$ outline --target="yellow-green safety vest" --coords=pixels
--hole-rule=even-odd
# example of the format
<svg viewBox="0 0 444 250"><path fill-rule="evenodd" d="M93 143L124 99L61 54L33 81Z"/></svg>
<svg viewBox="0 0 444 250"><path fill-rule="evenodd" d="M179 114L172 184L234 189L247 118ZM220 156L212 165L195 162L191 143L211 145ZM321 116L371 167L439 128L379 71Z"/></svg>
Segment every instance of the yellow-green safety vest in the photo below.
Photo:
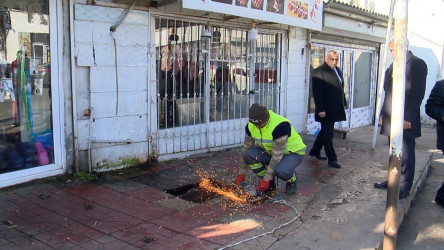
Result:
<svg viewBox="0 0 444 250"><path fill-rule="evenodd" d="M273 136L272 134L274 130L277 126L283 122L289 122L291 129L291 134L288 139L286 147L285 154L294 153L301 155L305 155L305 150L306 146L303 141L299 134L295 131L288 119L282 116L275 114L273 111L269 110L269 120L266 126L260 129L256 127L253 123L249 122L248 127L252 137L258 145L271 155L272 153Z"/></svg>

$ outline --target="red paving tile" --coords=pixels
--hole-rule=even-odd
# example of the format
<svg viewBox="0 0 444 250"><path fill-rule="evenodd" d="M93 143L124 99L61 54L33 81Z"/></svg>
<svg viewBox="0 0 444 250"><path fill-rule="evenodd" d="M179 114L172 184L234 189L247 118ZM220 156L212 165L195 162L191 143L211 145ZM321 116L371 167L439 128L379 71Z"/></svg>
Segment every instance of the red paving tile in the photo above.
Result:
<svg viewBox="0 0 444 250"><path fill-rule="evenodd" d="M168 249L214 249L218 247L220 247L221 246L204 240L197 239L193 237L184 234L180 234L176 236L175 237L166 239L156 243L163 246L168 247ZM151 248L154 249L158 249L156 248Z"/></svg>
<svg viewBox="0 0 444 250"><path fill-rule="evenodd" d="M290 209L290 207L283 204L273 203L263 203L265 204L260 204L255 207L253 207L252 212L272 217L276 217L280 215L284 212Z"/></svg>
<svg viewBox="0 0 444 250"><path fill-rule="evenodd" d="M14 240L10 239L8 239L8 240L16 245L20 248L25 249L23 248L27 248L27 246L30 246L38 242L37 240L23 235L23 236Z"/></svg>
<svg viewBox="0 0 444 250"><path fill-rule="evenodd" d="M53 238L53 234L49 232L45 231L46 232L43 232L39 234L34 235L34 238L38 239L40 241L45 242L46 240L51 238L52 236Z"/></svg>
<svg viewBox="0 0 444 250"><path fill-rule="evenodd" d="M175 210L168 208L149 202L145 199L140 199L134 196L120 193L111 189L100 186L94 186L90 185L84 188L68 188L67 191L89 200L94 204L99 204L110 209L116 210L142 220L149 220L156 218L175 212ZM138 195L144 194L142 192L131 191ZM150 190L143 190L153 193Z"/></svg>
<svg viewBox="0 0 444 250"><path fill-rule="evenodd" d="M40 234L44 232L46 232L42 229L37 227L29 226L25 225L27 226L20 227L21 232L27 235L32 236Z"/></svg>
<svg viewBox="0 0 444 250"><path fill-rule="evenodd" d="M80 197L87 198L90 196L95 195L99 195L107 191L111 191L111 190L103 186L98 185L89 183L88 183L78 186L74 186L65 188L64 190L72 194L76 195Z"/></svg>
<svg viewBox="0 0 444 250"><path fill-rule="evenodd" d="M91 238L87 237L88 236L81 234L82 235L72 234L68 236L68 240L74 244L76 245L80 245L87 242L91 241Z"/></svg>
<svg viewBox="0 0 444 250"><path fill-rule="evenodd" d="M68 237L64 236L54 236L54 235L44 240L43 242L47 245L53 248L58 249L67 249L76 246L74 243L70 242Z"/></svg>
<svg viewBox="0 0 444 250"><path fill-rule="evenodd" d="M102 244L107 244L111 242L116 241L117 239L111 236L107 235L102 235L104 236L99 237L93 240L96 241Z"/></svg>
<svg viewBox="0 0 444 250"><path fill-rule="evenodd" d="M149 186L147 187L135 190L130 191L125 194L129 195L130 197L134 197L143 201L147 201L150 202L159 200L164 198L165 196L165 194L159 190Z"/></svg>
<svg viewBox="0 0 444 250"><path fill-rule="evenodd" d="M10 242L14 243L19 241L23 239L24 235L18 230L15 228L13 228L9 229L9 228L2 231L2 236L5 240L6 238L8 242Z"/></svg>
<svg viewBox="0 0 444 250"><path fill-rule="evenodd" d="M53 232L54 235L61 236L69 237L72 233L72 230L70 228L64 227L60 227L54 230L48 230L52 232Z"/></svg>
<svg viewBox="0 0 444 250"><path fill-rule="evenodd" d="M209 221L210 221L216 217L231 211L231 209L222 207L216 204L205 204L192 207L186 210L173 213L151 221L149 221L153 223L167 228L177 232L184 232L189 229L194 228Z"/></svg>
<svg viewBox="0 0 444 250"><path fill-rule="evenodd" d="M125 242L120 240L115 240L117 241L109 242L104 244L103 243L104 249L128 249L133 248L130 245Z"/></svg>
<svg viewBox="0 0 444 250"><path fill-rule="evenodd" d="M37 250L48 249L49 247L45 244L44 243L35 241L30 244L26 246L21 247L21 246L17 249L35 250L33 249ZM7 249L9 248L4 248Z"/></svg>
<svg viewBox="0 0 444 250"><path fill-rule="evenodd" d="M90 240L90 241L83 243L77 246L80 247L83 249L105 249L104 246L104 244L94 240ZM114 240L115 242L115 239Z"/></svg>
<svg viewBox="0 0 444 250"><path fill-rule="evenodd" d="M164 250L171 250L172 248L168 246L163 245L156 243L149 243L151 244L147 244L141 247L141 249L147 249Z"/></svg>
<svg viewBox="0 0 444 250"><path fill-rule="evenodd" d="M55 230L61 227L62 226L58 224L53 222L44 222L40 223L40 228L41 228L47 231L51 231L50 232Z"/></svg>
<svg viewBox="0 0 444 250"><path fill-rule="evenodd" d="M121 230L124 230L129 227L134 225L124 220L126 219L122 217L118 218L111 218L113 217L106 219L109 221L99 221L95 222L92 226L95 230L99 230L101 232L105 234L111 234L117 232Z"/></svg>
<svg viewBox="0 0 444 250"><path fill-rule="evenodd" d="M28 201L14 192L10 192L8 193L1 193L0 196L0 205L1 203L3 207L8 207L12 205L19 204L23 202L24 202Z"/></svg>
<svg viewBox="0 0 444 250"><path fill-rule="evenodd" d="M116 249L120 248L131 249L215 249L251 230L248 226L216 222L215 218L232 212L235 208L225 207L219 204L198 204L184 211L178 211L153 203L165 197L164 193L152 187L146 187L124 193L96 184L88 183L61 189L46 184L35 187L24 188L14 192L0 194L0 216L14 222L20 231L7 229L7 225L0 225L0 248L12 248L41 249L46 248L67 249ZM298 170L298 190L297 195L312 196L321 190L324 185L316 183L316 179L332 174L333 170L327 166L326 162L306 157ZM228 176L237 167L238 155L232 152L216 154L213 163L206 158L188 158L188 163L196 166L218 164L218 172ZM250 216L264 216L276 217L291 208L285 205L267 203L256 205L239 210ZM356 164L356 159L347 158L348 151L338 149L341 164L345 166ZM166 164L149 170L154 172L173 167ZM45 192L51 196L44 200L38 196ZM92 204L92 210L85 207L86 201Z"/></svg>

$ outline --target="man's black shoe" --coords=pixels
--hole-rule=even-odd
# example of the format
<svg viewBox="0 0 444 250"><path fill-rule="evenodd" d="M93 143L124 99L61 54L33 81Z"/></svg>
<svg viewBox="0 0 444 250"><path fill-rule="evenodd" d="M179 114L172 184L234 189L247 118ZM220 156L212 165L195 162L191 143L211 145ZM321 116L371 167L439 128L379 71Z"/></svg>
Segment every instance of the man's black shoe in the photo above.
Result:
<svg viewBox="0 0 444 250"><path fill-rule="evenodd" d="M341 165L336 162L331 162L333 163L328 163L329 166L335 168L339 168L337 169L341 168Z"/></svg>
<svg viewBox="0 0 444 250"><path fill-rule="evenodd" d="M271 191L276 189L276 185L274 180L270 180L269 186L268 190L272 190Z"/></svg>
<svg viewBox="0 0 444 250"><path fill-rule="evenodd" d="M380 189L387 189L387 182L388 184L387 180L379 183L374 183L374 187Z"/></svg>
<svg viewBox="0 0 444 250"><path fill-rule="evenodd" d="M320 152L319 154L315 154L310 151L309 154L310 156L315 157L319 160L326 160L327 158L320 155Z"/></svg>
<svg viewBox="0 0 444 250"><path fill-rule="evenodd" d="M297 185L295 180L294 182L287 182L286 185L286 189L285 193L288 195L290 195L296 193L297 189Z"/></svg>
<svg viewBox="0 0 444 250"><path fill-rule="evenodd" d="M329 164L330 166L334 168L339 168L337 169L341 168L341 165L337 163L335 164Z"/></svg>

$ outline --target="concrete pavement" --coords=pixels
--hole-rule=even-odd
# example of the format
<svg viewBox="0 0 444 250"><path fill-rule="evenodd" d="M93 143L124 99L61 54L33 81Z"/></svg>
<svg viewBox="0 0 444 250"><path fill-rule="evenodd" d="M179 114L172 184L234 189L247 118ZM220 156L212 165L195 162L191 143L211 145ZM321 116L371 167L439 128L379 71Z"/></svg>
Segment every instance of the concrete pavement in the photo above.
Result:
<svg viewBox="0 0 444 250"><path fill-rule="evenodd" d="M268 202L259 204L239 204L221 196L201 190L197 184L203 175L221 182L230 182L237 174L238 152L239 148L204 154L158 164L102 174L97 182L84 182L62 178L38 181L0 190L0 249L208 249L227 248L236 249L348 249L377 248L382 240L384 223L386 190L373 189L373 183L384 180L387 175L388 153L387 138L378 135L377 149L372 153L370 147L373 130L370 126L351 130L346 139L335 139L334 142L342 169L329 168L328 163L306 156L298 170L298 191L296 195L288 196L277 190ZM428 150L434 147L436 138L435 129L423 127L423 137L417 140L415 183L411 197L400 201L400 221L404 219L404 214L410 215L409 208L421 210L423 202L417 205L415 196L421 197L425 181L430 166L432 170L436 159L443 156ZM428 201L426 206L433 206L436 221L444 217L444 209ZM309 149L312 144L314 136L302 135ZM434 224L436 233L442 232L444 223ZM442 233L433 238L438 243L443 241ZM425 189L435 194L438 187ZM416 234L421 236L424 230L418 229ZM439 176L433 175L435 185ZM426 237L421 242L428 242Z"/></svg>

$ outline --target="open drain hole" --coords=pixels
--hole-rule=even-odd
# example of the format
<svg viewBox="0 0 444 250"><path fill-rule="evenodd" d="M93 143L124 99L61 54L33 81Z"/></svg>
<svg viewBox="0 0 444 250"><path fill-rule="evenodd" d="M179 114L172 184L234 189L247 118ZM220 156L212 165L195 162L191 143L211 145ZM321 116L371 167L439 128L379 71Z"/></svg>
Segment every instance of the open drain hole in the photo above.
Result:
<svg viewBox="0 0 444 250"><path fill-rule="evenodd" d="M170 194L178 197L184 200L195 203L202 203L211 200L220 196L220 195L214 192L206 190L206 189L200 187L198 183L192 183L194 184L190 184L175 188L174 189L166 190L166 192Z"/></svg>

